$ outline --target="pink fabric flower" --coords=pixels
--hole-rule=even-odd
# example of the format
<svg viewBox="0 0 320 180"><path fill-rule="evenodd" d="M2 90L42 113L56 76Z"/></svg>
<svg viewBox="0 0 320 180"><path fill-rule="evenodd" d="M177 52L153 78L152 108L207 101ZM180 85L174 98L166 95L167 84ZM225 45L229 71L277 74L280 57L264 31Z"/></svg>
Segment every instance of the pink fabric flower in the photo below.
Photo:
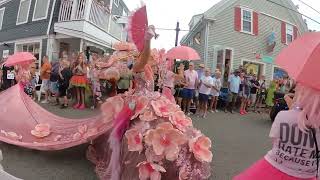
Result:
<svg viewBox="0 0 320 180"><path fill-rule="evenodd" d="M152 147L147 147L145 151L145 155L148 162L159 162L163 160L164 159L164 155L156 155L155 152L154 152Z"/></svg>
<svg viewBox="0 0 320 180"><path fill-rule="evenodd" d="M36 137L39 138L43 138L49 136L51 133L50 129L50 125L48 124L37 124L35 127L35 129L31 131L31 134Z"/></svg>
<svg viewBox="0 0 320 180"><path fill-rule="evenodd" d="M78 130L80 134L85 134L86 133L88 129L87 125L82 125L78 127Z"/></svg>
<svg viewBox="0 0 320 180"><path fill-rule="evenodd" d="M139 179L142 180L149 180L147 179L154 180L161 180L161 172L166 172L166 171L162 166L152 163L150 163L145 161L140 163L136 166L139 168Z"/></svg>
<svg viewBox="0 0 320 180"><path fill-rule="evenodd" d="M147 97L143 96L139 96L138 98L137 96L135 110L135 114L136 115L132 116L131 120L135 119L137 117L145 111L148 105L149 101Z"/></svg>
<svg viewBox="0 0 320 180"><path fill-rule="evenodd" d="M157 119L157 118L151 110L148 110L146 111L142 114L139 116L142 121L152 121Z"/></svg>
<svg viewBox="0 0 320 180"><path fill-rule="evenodd" d="M165 155L166 159L170 161L177 159L180 149L179 145L185 144L186 140L186 139L184 135L178 130L173 128L172 124L168 122L164 122L164 123L159 124L156 129L151 130L147 131L145 138L145 141L147 145L152 146L154 151L156 155Z"/></svg>
<svg viewBox="0 0 320 180"><path fill-rule="evenodd" d="M127 137L128 143L128 150L131 151L137 151L141 152L143 149L142 138L143 138L142 134L137 130L135 129L132 129L128 130L125 134L126 139Z"/></svg>
<svg viewBox="0 0 320 180"><path fill-rule="evenodd" d="M171 103L176 103L175 100L174 96L172 94L172 90L166 87L164 87L162 91L162 95L168 99Z"/></svg>
<svg viewBox="0 0 320 180"><path fill-rule="evenodd" d="M211 148L211 141L208 137L202 136L195 138L190 140L189 142L189 146L191 153L192 151L194 155L197 160L201 162L211 162L212 160L212 153L209 149Z"/></svg>
<svg viewBox="0 0 320 180"><path fill-rule="evenodd" d="M107 123L113 121L114 119L122 109L124 105L124 100L119 96L115 96L107 99L105 103L102 104L101 109L102 113L104 117L104 122Z"/></svg>
<svg viewBox="0 0 320 180"><path fill-rule="evenodd" d="M176 105L171 103L167 103L169 102L162 99L158 99L160 100L155 100L151 101L151 104L153 108L156 115L160 117L169 117L170 115L171 114L178 110L177 109Z"/></svg>
<svg viewBox="0 0 320 180"><path fill-rule="evenodd" d="M185 115L183 111L178 111L174 113L170 116L169 121L174 125L180 130L184 132L188 129L187 128L192 126L192 120L188 117Z"/></svg>
<svg viewBox="0 0 320 180"><path fill-rule="evenodd" d="M13 132L7 132L7 137L9 137L15 140L21 140L22 139L22 135L18 135L17 133Z"/></svg>

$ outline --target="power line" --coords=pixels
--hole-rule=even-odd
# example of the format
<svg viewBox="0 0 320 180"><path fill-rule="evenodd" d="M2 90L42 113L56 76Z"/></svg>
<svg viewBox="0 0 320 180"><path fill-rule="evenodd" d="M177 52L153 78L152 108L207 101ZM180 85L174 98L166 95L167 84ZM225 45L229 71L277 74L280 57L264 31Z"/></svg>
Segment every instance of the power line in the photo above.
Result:
<svg viewBox="0 0 320 180"><path fill-rule="evenodd" d="M320 22L319 22L316 20L308 16L303 14L298 11L295 10L291 8L289 8L283 5L276 2L269 0L265 0L267 1L282 7L292 11L301 15L307 18L320 25Z"/></svg>
<svg viewBox="0 0 320 180"><path fill-rule="evenodd" d="M320 14L320 11L317 10L311 6L301 0L297 0L300 2L313 10L319 14Z"/></svg>

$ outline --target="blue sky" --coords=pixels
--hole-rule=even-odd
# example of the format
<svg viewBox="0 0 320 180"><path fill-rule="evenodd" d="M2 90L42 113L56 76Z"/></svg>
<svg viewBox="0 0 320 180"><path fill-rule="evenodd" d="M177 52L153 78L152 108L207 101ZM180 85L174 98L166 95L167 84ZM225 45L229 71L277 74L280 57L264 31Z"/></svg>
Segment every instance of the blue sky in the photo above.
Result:
<svg viewBox="0 0 320 180"><path fill-rule="evenodd" d="M188 24L190 20L193 15L203 13L219 1L220 0L145 0L144 2L147 4L149 21L150 24L154 24L158 28L165 28L174 29L177 21L180 21L180 29L188 30ZM159 30L160 38L152 42L152 46L158 48L164 48L168 50L174 46L175 38L175 31L171 31ZM292 0L294 4L299 5L299 11L304 14L313 18L320 22L320 14L316 12L304 5L298 0ZM138 8L141 3L141 0L124 0L131 11L132 10ZM310 5L317 10L320 11L320 0L301 0ZM306 18L308 25L309 29L316 30L320 31L320 25ZM187 32L181 31L180 34L180 40Z"/></svg>

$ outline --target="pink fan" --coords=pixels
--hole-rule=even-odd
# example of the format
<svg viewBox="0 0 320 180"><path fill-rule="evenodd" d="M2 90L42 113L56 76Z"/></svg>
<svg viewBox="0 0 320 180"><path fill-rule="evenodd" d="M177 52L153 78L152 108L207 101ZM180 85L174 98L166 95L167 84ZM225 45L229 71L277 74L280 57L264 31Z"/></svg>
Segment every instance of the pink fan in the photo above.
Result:
<svg viewBox="0 0 320 180"><path fill-rule="evenodd" d="M129 35L131 39L136 46L139 51L142 52L144 48L145 36L145 34L148 28L148 20L147 15L146 6L143 6L132 14L130 23L129 28Z"/></svg>

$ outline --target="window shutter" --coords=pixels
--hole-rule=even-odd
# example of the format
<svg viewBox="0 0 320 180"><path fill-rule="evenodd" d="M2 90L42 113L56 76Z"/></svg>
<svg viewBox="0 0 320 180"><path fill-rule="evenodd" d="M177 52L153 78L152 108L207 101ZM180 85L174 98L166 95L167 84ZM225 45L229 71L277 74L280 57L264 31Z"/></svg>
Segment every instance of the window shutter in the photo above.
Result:
<svg viewBox="0 0 320 180"><path fill-rule="evenodd" d="M298 29L295 25L294 28L294 33L293 31L294 39L294 40L297 39L298 35Z"/></svg>
<svg viewBox="0 0 320 180"><path fill-rule="evenodd" d="M240 33L241 29L241 8L239 7L235 7L234 18L234 23L235 31L239 31Z"/></svg>
<svg viewBox="0 0 320 180"><path fill-rule="evenodd" d="M285 22L281 22L281 41L282 43L286 43L286 23Z"/></svg>
<svg viewBox="0 0 320 180"><path fill-rule="evenodd" d="M259 29L259 17L257 12L253 12L253 33L254 35L258 35Z"/></svg>

